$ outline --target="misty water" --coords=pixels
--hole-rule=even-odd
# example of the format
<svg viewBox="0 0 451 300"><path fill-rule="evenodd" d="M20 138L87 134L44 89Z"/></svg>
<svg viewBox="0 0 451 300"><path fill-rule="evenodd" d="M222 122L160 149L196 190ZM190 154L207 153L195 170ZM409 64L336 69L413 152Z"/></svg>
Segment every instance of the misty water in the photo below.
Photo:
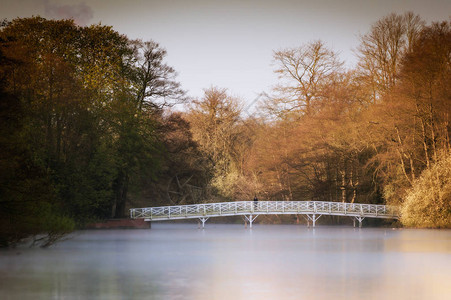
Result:
<svg viewBox="0 0 451 300"><path fill-rule="evenodd" d="M22 247L0 251L0 299L6 299L451 299L451 230L409 230L405 229L334 227L319 226L314 229L299 225L256 225L251 230L237 224L212 224L207 222L205 230L198 229L196 224L155 223L150 230L92 230L76 232L71 238L48 249Z"/></svg>

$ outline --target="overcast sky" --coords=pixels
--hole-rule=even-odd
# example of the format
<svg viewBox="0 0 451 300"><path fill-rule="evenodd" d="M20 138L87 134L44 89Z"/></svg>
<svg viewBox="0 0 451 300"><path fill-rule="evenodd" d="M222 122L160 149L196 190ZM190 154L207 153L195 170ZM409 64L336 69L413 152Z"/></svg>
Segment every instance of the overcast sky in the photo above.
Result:
<svg viewBox="0 0 451 300"><path fill-rule="evenodd" d="M375 0L371 1L347 0L278 0L274 1L268 0L126 0L0 0L0 19L38 15L48 18L74 18L79 25L87 25L100 22L105 25L112 25L114 29L132 38L152 39L168 50L167 63L175 68L179 74L178 79L191 97L201 97L204 89L213 85L227 88L232 95L237 96L249 103L260 93L264 91L268 92L275 83L276 77L273 73L272 52L282 48L299 46L314 40L321 39L332 49L339 52L348 67L353 67L356 61L353 51L359 43L358 36L367 32L372 24L382 17L392 12L401 13L412 11L420 16L428 22L449 20L451 13L451 0Z"/></svg>

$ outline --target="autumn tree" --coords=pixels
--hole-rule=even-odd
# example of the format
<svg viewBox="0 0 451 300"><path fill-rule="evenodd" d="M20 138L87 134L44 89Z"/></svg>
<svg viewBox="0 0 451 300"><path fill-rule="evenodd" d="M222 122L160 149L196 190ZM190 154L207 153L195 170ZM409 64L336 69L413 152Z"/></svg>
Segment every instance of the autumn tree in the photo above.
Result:
<svg viewBox="0 0 451 300"><path fill-rule="evenodd" d="M222 195L230 197L232 189L233 178L237 173L239 167L233 156L233 150L238 138L236 130L236 126L240 118L241 107L238 100L228 95L226 89L222 89L215 87L204 90L204 96L199 100L193 100L187 117L190 123L194 140L199 144L200 148L207 156L214 172L212 184Z"/></svg>
<svg viewBox="0 0 451 300"><path fill-rule="evenodd" d="M339 71L342 65L336 53L326 47L322 41L317 41L295 48L290 48L273 52L273 58L276 69L275 71L279 76L280 83L274 89L275 95L268 100L266 106L269 111L274 115L286 114L290 112L297 114L310 114L312 111L312 107L316 102L320 102L323 97L323 89L329 83L333 74Z"/></svg>
<svg viewBox="0 0 451 300"><path fill-rule="evenodd" d="M381 118L372 125L371 132L375 133L380 137L379 148L379 153L375 158L379 160L379 166L384 175L385 184L385 198L391 203L402 204L408 190L413 186L423 170L428 169L445 153L449 153L449 116L450 112L449 103L451 99L449 86L450 74L449 62L450 44L450 29L448 21L441 23L436 23L424 28L417 40L413 44L411 52L404 57L397 86L390 95L386 95L373 116Z"/></svg>
<svg viewBox="0 0 451 300"><path fill-rule="evenodd" d="M359 92L359 86L354 83L356 72L344 72L336 53L326 48L322 42L318 41L299 48L275 52L274 59L277 65L280 83L276 87L277 97L271 97L266 101L265 106L274 118L270 128L281 132L276 133L276 140L269 142L279 144L273 149L268 149L267 153L273 153L274 169L280 174L274 178L280 178L279 188L284 191L284 199L322 199L348 201L356 201L359 183L365 182L359 172L362 165L361 156L363 147L354 143L360 144L356 128L360 113L366 104ZM279 145L285 138L283 145ZM267 134L266 139L271 135Z"/></svg>
<svg viewBox="0 0 451 300"><path fill-rule="evenodd" d="M297 150L304 143L297 143L294 133L295 122L281 120L276 122L269 122L260 125L255 132L256 138L250 150L251 154L248 159L249 175L254 177L262 188L257 192L269 200L279 200L292 201L298 198L293 195L297 181L296 174L296 167L299 172L299 165L295 166L293 161L294 155L299 154L294 150L294 146Z"/></svg>
<svg viewBox="0 0 451 300"><path fill-rule="evenodd" d="M358 67L362 84L366 87L369 99L373 102L377 100L386 92L395 85L400 68L402 58L411 51L414 42L424 26L424 22L418 15L414 15L411 11L401 15L393 13L377 21L371 28L369 33L360 36L361 43L357 50L359 60Z"/></svg>
<svg viewBox="0 0 451 300"><path fill-rule="evenodd" d="M450 57L451 55L451 24L448 22L434 23L423 30L418 38L413 45L412 50L405 58L403 62L403 67L400 78L401 82L400 89L400 94L405 97L414 109L420 137L421 145L424 151L423 156L427 168L430 168L430 161L437 161L441 151L446 153L450 151L449 125L451 109L449 104L451 100L451 89L449 84L451 77Z"/></svg>

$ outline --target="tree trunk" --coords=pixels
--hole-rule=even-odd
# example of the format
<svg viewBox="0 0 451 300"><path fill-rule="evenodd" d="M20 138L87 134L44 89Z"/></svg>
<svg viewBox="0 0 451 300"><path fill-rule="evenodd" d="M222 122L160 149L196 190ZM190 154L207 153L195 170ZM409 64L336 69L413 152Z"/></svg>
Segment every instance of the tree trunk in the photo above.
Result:
<svg viewBox="0 0 451 300"><path fill-rule="evenodd" d="M341 167L340 171L339 171L341 179L341 184L340 188L341 192L341 200L344 204L346 201L346 162L344 156L344 154L341 158L342 163L340 167Z"/></svg>
<svg viewBox="0 0 451 300"><path fill-rule="evenodd" d="M422 133L422 137L423 151L424 149L426 163L427 169L430 169L430 163L428 151L427 140L426 132L425 123L422 116L420 111L418 101L416 104L417 115L418 113L421 124Z"/></svg>
<svg viewBox="0 0 451 300"><path fill-rule="evenodd" d="M356 199L357 193L357 188L359 184L358 167L357 162L358 164L358 159L356 158L351 162L350 177L350 186L351 186L353 191L353 195L351 201L351 203L354 203ZM354 178L355 176L355 180Z"/></svg>
<svg viewBox="0 0 451 300"><path fill-rule="evenodd" d="M120 171L117 178L116 179L113 186L115 193L115 202L113 206L113 217L116 218L122 218L126 217L126 204L128 188L129 180L128 174L126 172Z"/></svg>

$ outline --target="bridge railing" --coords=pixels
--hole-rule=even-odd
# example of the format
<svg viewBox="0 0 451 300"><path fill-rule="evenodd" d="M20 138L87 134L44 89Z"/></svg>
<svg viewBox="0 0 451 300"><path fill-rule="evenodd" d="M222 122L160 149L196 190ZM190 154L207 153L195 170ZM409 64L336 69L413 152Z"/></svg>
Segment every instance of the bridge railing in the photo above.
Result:
<svg viewBox="0 0 451 300"><path fill-rule="evenodd" d="M141 208L134 208L130 209L130 218L145 218L151 220L157 220L204 217L215 216L223 216L253 214L318 214L360 216L386 218L398 218L398 212L396 208L384 205L350 203L311 201L239 201L235 202L228 202L197 204L187 205Z"/></svg>

